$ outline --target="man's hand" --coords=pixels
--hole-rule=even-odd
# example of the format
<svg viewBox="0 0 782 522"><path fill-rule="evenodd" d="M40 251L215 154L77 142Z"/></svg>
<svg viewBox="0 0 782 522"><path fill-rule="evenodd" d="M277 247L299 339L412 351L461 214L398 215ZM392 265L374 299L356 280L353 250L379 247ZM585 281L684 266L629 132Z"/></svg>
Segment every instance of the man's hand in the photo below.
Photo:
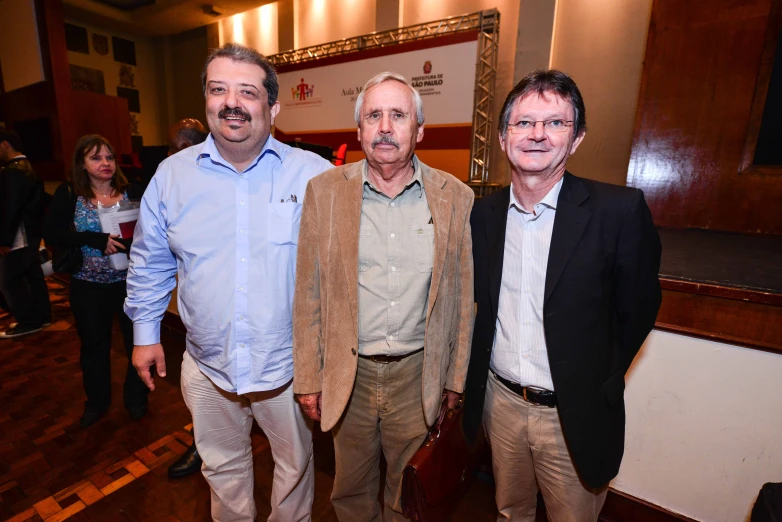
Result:
<svg viewBox="0 0 782 522"><path fill-rule="evenodd" d="M154 391L155 387L151 369L153 365L156 366L157 373L162 377L166 377L166 364L162 344L158 344L139 346L134 346L132 358L132 362L138 373L140 378L150 390Z"/></svg>
<svg viewBox="0 0 782 522"><path fill-rule="evenodd" d="M321 401L322 395L320 391L316 393L299 395L296 395L296 398L301 405L306 415L315 421L321 421Z"/></svg>
<svg viewBox="0 0 782 522"><path fill-rule="evenodd" d="M6 255L11 251L10 248L11 247L4 246L0 246L0 256L2 256Z"/></svg>
<svg viewBox="0 0 782 522"><path fill-rule="evenodd" d="M447 398L447 406L448 410L455 409L458 403L462 398L462 394L457 393L447 389L444 389L443 395Z"/></svg>

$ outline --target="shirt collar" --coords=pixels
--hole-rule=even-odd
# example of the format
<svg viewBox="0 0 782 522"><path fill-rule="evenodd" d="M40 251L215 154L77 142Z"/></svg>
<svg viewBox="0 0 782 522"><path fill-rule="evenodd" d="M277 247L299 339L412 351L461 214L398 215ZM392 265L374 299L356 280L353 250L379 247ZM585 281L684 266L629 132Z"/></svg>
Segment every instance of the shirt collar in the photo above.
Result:
<svg viewBox="0 0 782 522"><path fill-rule="evenodd" d="M557 203L564 179L563 176L549 191L539 203L544 205L554 210L556 210ZM513 189L513 183L511 183L509 209L515 207L522 212L528 213L516 199Z"/></svg>
<svg viewBox="0 0 782 522"><path fill-rule="evenodd" d="M211 159L212 163L220 165L235 171L231 164L221 156L216 146L212 133L211 132L203 143L195 161L200 165L200 161L205 158ZM283 157L283 148L280 143L270 134L260 153L244 171L247 172L253 169L267 153L277 157L281 162Z"/></svg>
<svg viewBox="0 0 782 522"><path fill-rule="evenodd" d="M413 185L417 183L420 189L419 192L419 198L423 196L423 188L422 169L420 168L420 164L416 156L413 154L412 163L414 170L413 176L400 193L400 194L406 191ZM362 184L367 186L374 191L380 193L369 179L368 176L368 163L365 158L362 167Z"/></svg>

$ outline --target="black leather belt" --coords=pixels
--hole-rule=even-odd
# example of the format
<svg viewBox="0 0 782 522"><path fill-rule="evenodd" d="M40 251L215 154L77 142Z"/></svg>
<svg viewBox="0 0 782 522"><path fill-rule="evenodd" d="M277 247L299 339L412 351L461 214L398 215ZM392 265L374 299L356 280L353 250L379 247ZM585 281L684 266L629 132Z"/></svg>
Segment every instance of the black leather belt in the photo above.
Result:
<svg viewBox="0 0 782 522"><path fill-rule="evenodd" d="M496 377L498 381L511 391L520 396L526 401L532 403L552 408L556 406L557 401L555 392L546 390L541 388L529 387L522 386L518 383L507 380L496 373L492 369L492 374Z"/></svg>
<svg viewBox="0 0 782 522"><path fill-rule="evenodd" d="M415 351L407 354L399 355L359 355L359 357L366 359L372 360L374 362L386 364L399 361L423 351L423 348Z"/></svg>

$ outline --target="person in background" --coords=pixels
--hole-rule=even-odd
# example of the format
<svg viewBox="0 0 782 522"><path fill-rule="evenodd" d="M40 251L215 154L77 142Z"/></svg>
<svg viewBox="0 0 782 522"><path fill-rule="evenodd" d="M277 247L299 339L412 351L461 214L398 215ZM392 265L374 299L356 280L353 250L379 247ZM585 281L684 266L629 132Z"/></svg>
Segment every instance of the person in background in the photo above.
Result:
<svg viewBox="0 0 782 522"><path fill-rule="evenodd" d="M204 142L208 136L208 132L199 120L192 118L185 118L174 123L169 130L169 155L175 154L187 148ZM202 459L198 453L195 440L191 445L168 469L168 476L171 478L180 478L191 475L201 469Z"/></svg>
<svg viewBox="0 0 782 522"><path fill-rule="evenodd" d="M121 201L140 199L141 190L129 184L117 164L113 147L106 139L98 135L86 135L79 139L74 153L70 180L62 184L56 189L46 221L44 234L47 245L53 248L81 247L83 266L71 276L70 291L70 304L81 343L80 362L86 397L84 412L79 422L82 428L87 428L99 420L108 410L111 400L111 380L110 359L113 319L118 316L128 361L123 393L125 406L132 420L140 420L147 412L147 390L131 363L133 346L132 323L122 308L126 293L127 270L114 270L110 264L109 255L127 251L131 242L102 232L97 211L98 205L111 206Z"/></svg>
<svg viewBox="0 0 782 522"><path fill-rule="evenodd" d="M624 448L625 411L623 398L625 373L653 327L662 296L658 276L661 251L660 240L642 191L577 177L566 170L566 163L586 136L586 115L581 93L572 78L557 70L535 70L518 83L508 95L500 114L499 139L511 169L511 185L476 202L471 218L475 271L477 313L465 396L464 433L474 438L482 422L490 445L500 520L535 522L537 490L541 491L550 520L597 522L609 482L618 472Z"/></svg>
<svg viewBox="0 0 782 522"><path fill-rule="evenodd" d="M19 137L12 131L0 129L0 223L0 291L10 312L18 321L0 333L0 339L10 339L38 332L51 322L51 309L49 296L39 256L46 197L43 186L23 151L23 145Z"/></svg>
<svg viewBox="0 0 782 522"><path fill-rule="evenodd" d="M279 110L277 73L267 59L255 50L232 42L212 51L205 64L202 79L210 135L205 142L167 158L160 165L144 195L134 240L125 309L134 321L134 364L147 385L154 390L153 370L165 376L165 360L159 328L178 275L178 311L187 330L186 351L183 357L181 379L183 395L193 417L193 434L203 462L202 471L212 491L211 509L214 520L252 522L257 515L253 494L253 468L250 433L254 419L267 434L275 464L269 522L310 521L314 491L314 475L311 426L293 398L292 305L301 203L308 180L332 166L328 161L308 152L281 144L270 133Z"/></svg>
<svg viewBox="0 0 782 522"><path fill-rule="evenodd" d="M169 156L177 153L187 148L204 142L208 135L208 131L198 119L192 118L184 118L176 122L170 127L168 137Z"/></svg>

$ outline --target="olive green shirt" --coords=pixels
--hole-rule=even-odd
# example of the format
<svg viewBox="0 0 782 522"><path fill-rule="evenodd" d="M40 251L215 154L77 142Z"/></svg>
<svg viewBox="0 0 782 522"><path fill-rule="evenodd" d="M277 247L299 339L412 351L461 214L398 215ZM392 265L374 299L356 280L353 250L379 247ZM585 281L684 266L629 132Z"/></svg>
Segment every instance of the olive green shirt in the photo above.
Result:
<svg viewBox="0 0 782 522"><path fill-rule="evenodd" d="M359 244L358 302L359 350L360 355L402 355L416 351L424 346L424 337L434 254L434 226L425 193L419 161L413 157L414 173L412 179L393 200L376 189L368 179L366 159L362 168L363 190Z"/></svg>

